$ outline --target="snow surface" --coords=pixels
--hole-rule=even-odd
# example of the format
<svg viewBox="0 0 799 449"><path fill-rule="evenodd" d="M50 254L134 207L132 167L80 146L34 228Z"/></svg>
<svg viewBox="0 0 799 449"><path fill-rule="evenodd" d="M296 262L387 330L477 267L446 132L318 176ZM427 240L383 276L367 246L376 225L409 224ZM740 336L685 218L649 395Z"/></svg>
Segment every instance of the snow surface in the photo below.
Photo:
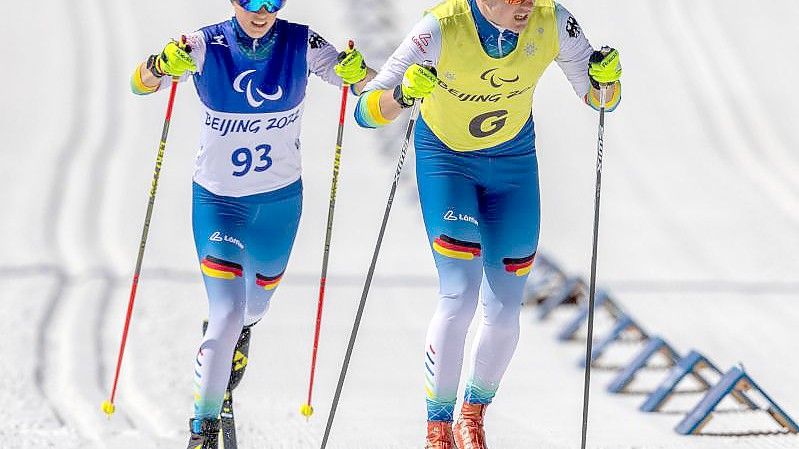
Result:
<svg viewBox="0 0 799 449"><path fill-rule="evenodd" d="M183 448L191 405L192 362L206 305L190 233L190 179L198 132L199 106L191 85L180 86L117 403L119 410L111 422L98 410L109 389L167 95L139 99L129 93L128 76L133 67L169 37L228 17L226 2L72 0L30 7L24 2L4 2L3 84L0 167L6 211L0 224L4 252L0 272L0 448ZM621 49L625 71L624 104L607 119L599 279L649 332L665 336L681 352L699 348L723 369L742 361L751 374L793 417L799 419L798 309L799 199L795 31L799 2L784 0L755 5L750 1L574 0L566 2L596 46L607 42ZM307 423L297 411L304 401L339 93L315 80L304 124L305 208L291 264L267 319L254 331L250 368L236 399L242 448L317 448L400 147L396 137L404 123L376 132L347 127L313 418ZM425 414L420 371L424 333L436 299L436 280L410 178L406 175L394 210L330 443L331 448L422 448ZM487 419L488 439L493 448L573 448L579 444L583 372L575 366L584 342L557 343L553 337L572 312L564 309L542 324L527 310L518 353ZM581 105L555 66L540 83L535 103L543 199L542 247L571 273L586 274L590 257L596 126L596 114ZM637 379L631 394L611 396L603 391L618 366L639 347L627 342L613 347L594 376L589 446L593 448L798 448L799 437L769 434L776 427L762 416L725 407L701 437L680 437L671 429L700 396L683 393L660 414L644 415L636 408L664 373L652 368ZM308 23L334 43L353 36L366 53L383 57L432 1L289 1L284 17Z"/></svg>

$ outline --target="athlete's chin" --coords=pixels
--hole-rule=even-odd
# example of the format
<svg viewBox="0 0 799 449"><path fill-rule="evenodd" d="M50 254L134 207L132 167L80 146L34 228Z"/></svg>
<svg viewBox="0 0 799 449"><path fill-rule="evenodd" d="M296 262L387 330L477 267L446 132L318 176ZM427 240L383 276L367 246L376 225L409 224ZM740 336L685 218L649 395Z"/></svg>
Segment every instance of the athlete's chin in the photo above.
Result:
<svg viewBox="0 0 799 449"><path fill-rule="evenodd" d="M518 34L519 33L523 32L527 27L529 22L529 18L526 18L522 20L515 20L512 26L509 27L510 30Z"/></svg>

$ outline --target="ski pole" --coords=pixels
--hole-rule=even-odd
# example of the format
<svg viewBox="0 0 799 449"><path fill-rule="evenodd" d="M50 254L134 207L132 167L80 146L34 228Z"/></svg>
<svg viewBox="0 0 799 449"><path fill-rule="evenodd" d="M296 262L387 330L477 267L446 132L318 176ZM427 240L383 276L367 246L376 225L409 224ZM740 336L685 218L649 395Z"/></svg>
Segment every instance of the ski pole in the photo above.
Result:
<svg viewBox="0 0 799 449"><path fill-rule="evenodd" d="M588 408L590 392L591 360L593 344L594 311L595 307L596 277L600 207L601 179L604 145L604 129L607 94L607 85L601 84L600 89L600 110L598 130L596 175L593 233L593 246L589 292L589 306L585 373L584 384L581 449L585 449L587 441L588 415Z"/></svg>
<svg viewBox="0 0 799 449"><path fill-rule="evenodd" d="M381 226L359 304L339 378L320 449L325 449L327 444L338 405L357 336L375 269L378 257L397 187L417 118L419 110L419 100L413 106L408 124L404 141L386 206Z"/></svg>
<svg viewBox="0 0 799 449"><path fill-rule="evenodd" d="M142 264L157 190L166 144L178 83L178 78L173 78L166 113L165 119L155 165L148 204L144 222L137 260L133 277L124 326L119 349L113 384L109 400L104 401L101 408L110 418L115 411L115 397L128 335L137 289Z"/></svg>
<svg viewBox="0 0 799 449"><path fill-rule="evenodd" d="M323 257L318 296L318 302L314 337L308 390L307 401L301 408L301 413L307 420L313 413L312 398L322 318L331 241L339 172L346 112L347 108L347 101L350 85L343 84L341 93L340 112L337 139L333 167L333 171L328 213ZM347 45L351 51L354 47L354 43L351 39Z"/></svg>

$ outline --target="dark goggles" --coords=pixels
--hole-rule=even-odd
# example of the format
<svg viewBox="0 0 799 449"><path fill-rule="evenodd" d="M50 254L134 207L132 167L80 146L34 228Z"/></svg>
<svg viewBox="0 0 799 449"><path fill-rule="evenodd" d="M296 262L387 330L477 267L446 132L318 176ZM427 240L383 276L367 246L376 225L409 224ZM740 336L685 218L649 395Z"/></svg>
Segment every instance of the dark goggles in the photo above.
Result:
<svg viewBox="0 0 799 449"><path fill-rule="evenodd" d="M275 13L281 9L285 4L285 0L237 0L240 6L250 12L254 13L260 11L264 6L268 13Z"/></svg>

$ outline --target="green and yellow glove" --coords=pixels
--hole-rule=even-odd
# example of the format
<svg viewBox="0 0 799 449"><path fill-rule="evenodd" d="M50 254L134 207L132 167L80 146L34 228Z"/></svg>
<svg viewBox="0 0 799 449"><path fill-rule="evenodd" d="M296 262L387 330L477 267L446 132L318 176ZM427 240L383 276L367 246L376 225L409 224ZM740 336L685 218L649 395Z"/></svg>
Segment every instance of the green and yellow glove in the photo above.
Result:
<svg viewBox="0 0 799 449"><path fill-rule="evenodd" d="M595 51L591 56L589 62L589 77L594 88L599 89L601 84L612 84L620 80L622 73L622 68L620 62L619 52L615 49L608 47L603 47L601 51Z"/></svg>
<svg viewBox="0 0 799 449"><path fill-rule="evenodd" d="M431 67L425 67L418 64L412 64L406 71L404 75L403 82L395 88L394 94L394 98L403 108L412 107L416 99L421 99L430 95L438 83L438 81L435 69Z"/></svg>
<svg viewBox="0 0 799 449"><path fill-rule="evenodd" d="M194 72L197 70L196 65L193 59L190 55L191 48L187 43L184 35L180 41L172 41L168 43L159 55L153 55L148 59L147 68L157 77L162 77L166 75L174 77L180 77L189 71Z"/></svg>
<svg viewBox="0 0 799 449"><path fill-rule="evenodd" d="M358 50L353 48L340 53L338 57L338 62L334 67L334 71L342 80L346 84L352 85L363 81L367 74L367 68L363 56Z"/></svg>

